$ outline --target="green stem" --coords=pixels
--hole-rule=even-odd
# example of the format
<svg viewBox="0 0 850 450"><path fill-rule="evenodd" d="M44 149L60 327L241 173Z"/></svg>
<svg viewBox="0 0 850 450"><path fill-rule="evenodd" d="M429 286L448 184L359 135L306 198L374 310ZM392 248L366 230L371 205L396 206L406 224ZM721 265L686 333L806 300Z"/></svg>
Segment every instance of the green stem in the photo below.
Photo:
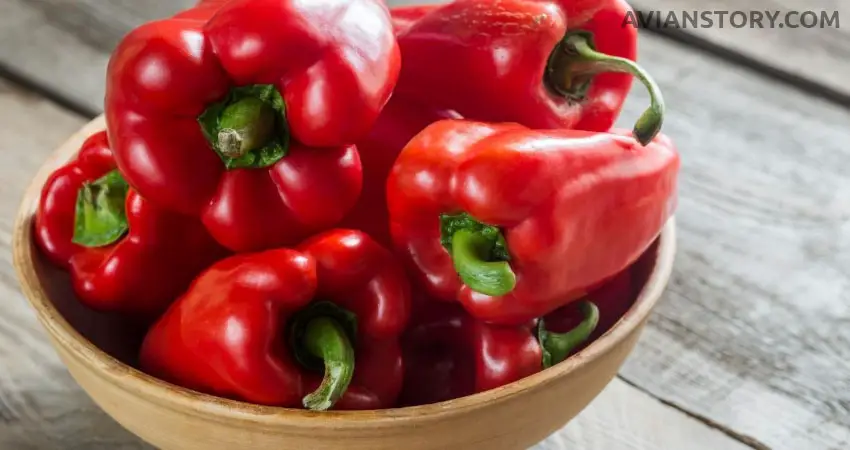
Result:
<svg viewBox="0 0 850 450"><path fill-rule="evenodd" d="M246 97L226 107L222 113L220 120L220 129L218 135L219 148L222 154L231 158L239 158L251 151L263 148L274 135L275 119L275 113L273 109L260 99L253 97Z"/></svg>
<svg viewBox="0 0 850 450"><path fill-rule="evenodd" d="M286 116L286 106L282 95L274 85L247 85L233 88L223 100L208 105L197 119L203 133L212 148L219 156L227 169L258 169L270 167L276 163L288 153L290 142L290 136Z"/></svg>
<svg viewBox="0 0 850 450"><path fill-rule="evenodd" d="M452 235L451 243L454 266L462 281L472 289L483 294L493 296L500 296L510 293L516 285L516 277L508 261L488 261L492 252L493 242L481 233L467 229L460 229Z"/></svg>
<svg viewBox="0 0 850 450"><path fill-rule="evenodd" d="M650 75L635 62L626 58L617 57L596 51L593 45L591 33L579 30L567 34L562 42L561 51L556 50L550 62L549 73L551 86L562 94L572 97L582 96L588 85L587 79L599 73L610 72L628 73L637 78L649 91L651 105L642 114L635 124L633 131L634 136L642 145L646 145L659 133L663 123L665 111L665 104L660 88Z"/></svg>
<svg viewBox="0 0 850 450"><path fill-rule="evenodd" d="M126 199L129 189L128 184L117 169L108 173L96 181L84 184L78 192L75 215L74 233L71 242L87 247L99 247L109 245L121 238L129 229L125 208Z"/></svg>
<svg viewBox="0 0 850 450"><path fill-rule="evenodd" d="M328 410L342 397L348 387L353 375L355 364L355 360L353 347L344 329L336 320L326 317L319 317L311 320L307 325L302 343L310 353L324 361L324 377L319 387L315 391L303 397L303 405L307 408L313 410Z"/></svg>
<svg viewBox="0 0 850 450"><path fill-rule="evenodd" d="M599 311L596 305L589 301L583 301L578 305L584 317L583 321L570 331L565 333L554 333L547 330L543 318L539 320L537 332L539 341L543 352L543 368L547 368L559 363L566 359L573 350L587 340L598 325L599 317Z"/></svg>

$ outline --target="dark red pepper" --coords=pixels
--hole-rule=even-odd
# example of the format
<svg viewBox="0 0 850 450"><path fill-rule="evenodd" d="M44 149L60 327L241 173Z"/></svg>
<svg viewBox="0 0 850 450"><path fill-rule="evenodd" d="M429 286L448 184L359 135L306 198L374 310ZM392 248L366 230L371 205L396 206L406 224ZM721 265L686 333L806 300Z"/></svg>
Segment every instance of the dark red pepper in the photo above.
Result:
<svg viewBox="0 0 850 450"><path fill-rule="evenodd" d="M542 370L542 352L529 323L522 327L502 327L486 324L475 319L457 305L440 302L430 302L427 307L418 309L413 321L403 340L405 363L405 382L400 404L407 406L433 403L461 397L495 388L520 379Z"/></svg>
<svg viewBox="0 0 850 450"><path fill-rule="evenodd" d="M141 353L142 368L158 377L192 389L255 403L288 407L304 406L311 409L374 409L392 407L402 386L403 366L398 339L406 326L410 315L409 286L404 273L390 252L360 231L332 230L309 239L296 250L280 249L234 256L219 262L199 276L187 293L176 302L146 336Z"/></svg>
<svg viewBox="0 0 850 450"><path fill-rule="evenodd" d="M413 322L403 338L405 365L405 380L400 402L403 406L428 404L462 397L496 388L524 378L562 361L579 345L584 343L596 325L593 304L588 302L589 315L562 333L549 332L545 327L535 327L534 321L515 327L491 325L475 319L456 304L420 299L417 303ZM545 339L542 346L535 332Z"/></svg>
<svg viewBox="0 0 850 450"><path fill-rule="evenodd" d="M75 292L83 303L97 310L114 311L149 320L161 313L189 284L199 272L225 254L225 250L210 237L198 219L163 210L147 201L130 189L116 170L106 133L101 131L88 138L75 159L54 172L45 183L35 219L35 240L42 252L55 264L70 271Z"/></svg>
<svg viewBox="0 0 850 450"><path fill-rule="evenodd" d="M632 268L630 267L606 281L599 286L589 289L585 299L592 302L598 308L599 314L598 324L585 345L599 338L608 331L624 316L634 303L636 293L632 284ZM558 333L563 333L573 329L585 318L579 306L579 301L560 308L547 315L543 319L547 330ZM580 351L584 345L578 347L573 351Z"/></svg>

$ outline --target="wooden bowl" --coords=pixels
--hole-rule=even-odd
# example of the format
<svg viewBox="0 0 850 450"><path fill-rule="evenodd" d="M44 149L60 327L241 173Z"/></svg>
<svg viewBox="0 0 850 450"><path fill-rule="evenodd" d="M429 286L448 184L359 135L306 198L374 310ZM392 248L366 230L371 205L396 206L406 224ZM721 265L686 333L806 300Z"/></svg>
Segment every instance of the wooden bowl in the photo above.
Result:
<svg viewBox="0 0 850 450"><path fill-rule="evenodd" d="M658 239L632 268L642 287L632 308L612 329L582 351L557 366L495 390L432 405L376 411L344 412L317 412L252 405L218 398L178 387L144 374L135 368L136 350L142 333L118 318L89 311L75 300L66 275L46 263L32 242L32 222L40 191L49 173L72 157L86 137L105 127L102 117L87 125L59 148L41 168L26 193L14 228L14 261L22 287L52 343L71 375L96 403L124 427L155 446L166 449L338 449L361 450L398 449L523 449L541 441L571 420L610 382L635 344L670 275L675 252L674 221L669 222Z"/></svg>

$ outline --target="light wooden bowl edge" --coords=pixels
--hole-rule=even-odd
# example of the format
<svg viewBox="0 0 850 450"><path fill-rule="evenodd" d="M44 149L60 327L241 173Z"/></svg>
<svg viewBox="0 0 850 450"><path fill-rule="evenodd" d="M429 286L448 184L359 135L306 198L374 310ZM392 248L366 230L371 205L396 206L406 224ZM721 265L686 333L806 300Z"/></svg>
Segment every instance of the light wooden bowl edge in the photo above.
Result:
<svg viewBox="0 0 850 450"><path fill-rule="evenodd" d="M55 342L62 346L71 357L92 369L107 382L120 385L123 389L143 395L161 405L181 411L228 421L237 420L272 426L284 423L295 426L309 420L311 427L326 428L370 427L375 428L392 426L400 420L415 418L422 421L443 420L453 415L484 407L489 404L505 401L530 389L542 389L566 374L578 369L604 354L641 328L663 292L671 274L676 248L675 220L671 217L660 236L655 267L632 308L614 327L584 350L561 364L500 388L445 402L421 406L373 411L334 411L318 413L295 409L260 406L224 399L193 391L161 381L115 359L98 348L75 330L56 309L41 286L34 264L37 250L32 242L32 219L43 183L52 171L74 155L83 141L94 132L104 129L106 123L101 115L87 124L58 148L38 171L23 197L15 222L13 236L14 263L24 294L34 309L40 322ZM325 420L317 421L318 414Z"/></svg>

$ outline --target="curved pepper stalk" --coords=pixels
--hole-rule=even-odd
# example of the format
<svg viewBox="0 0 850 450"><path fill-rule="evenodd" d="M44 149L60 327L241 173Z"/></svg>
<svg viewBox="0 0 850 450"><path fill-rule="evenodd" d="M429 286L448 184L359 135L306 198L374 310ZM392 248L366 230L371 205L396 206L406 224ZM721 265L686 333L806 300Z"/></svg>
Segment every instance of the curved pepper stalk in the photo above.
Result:
<svg viewBox="0 0 850 450"><path fill-rule="evenodd" d="M633 129L633 135L642 145L646 145L659 133L662 126L665 112L665 103L660 88L651 76L635 62L625 58L612 56L596 51L593 42L593 34L579 30L568 33L551 55L547 69L548 85L560 94L569 98L582 99L590 85L590 81L594 75L605 72L617 72L631 74L644 84L650 95L650 106L640 116Z"/></svg>
<svg viewBox="0 0 850 450"><path fill-rule="evenodd" d="M321 384L316 390L303 398L303 404L305 408L313 410L326 410L331 408L342 396L348 388L354 373L355 359L352 345L341 326L334 319L324 318L318 318L312 320L307 326L303 342L306 348L315 356L321 358L324 362L324 376Z"/></svg>
<svg viewBox="0 0 850 450"><path fill-rule="evenodd" d="M300 364L309 369L316 371L324 371L323 379L318 388L303 398L303 406L308 409L320 411L331 409L347 390L353 376L355 365L354 342L356 334L356 315L330 302L315 302L292 318L291 327L293 353Z"/></svg>
<svg viewBox="0 0 850 450"><path fill-rule="evenodd" d="M541 346L543 355L542 359L543 369L548 368L565 360L573 350L587 340L597 326L599 321L599 311L597 306L593 303L589 301L582 301L579 305L580 310L584 318L577 326L568 332L564 333L555 333L551 332L546 329L545 321L541 318L538 323L537 330L538 339Z"/></svg>
<svg viewBox="0 0 850 450"><path fill-rule="evenodd" d="M499 228L481 223L465 213L455 215L441 214L442 245L450 252L456 271L463 282L473 290L489 296L501 296L509 293L516 287L516 276L511 268L503 234Z"/></svg>

